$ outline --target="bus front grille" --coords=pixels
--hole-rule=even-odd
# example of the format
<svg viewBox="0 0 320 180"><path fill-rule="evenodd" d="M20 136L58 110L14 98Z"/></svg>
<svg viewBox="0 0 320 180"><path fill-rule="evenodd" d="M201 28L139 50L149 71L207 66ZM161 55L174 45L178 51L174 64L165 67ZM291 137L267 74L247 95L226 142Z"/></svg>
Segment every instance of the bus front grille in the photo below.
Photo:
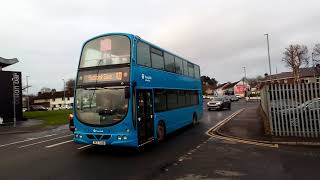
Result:
<svg viewBox="0 0 320 180"><path fill-rule="evenodd" d="M103 140L106 140L110 138L112 136L110 135L97 135L87 134L86 137L87 135L88 139L94 139L101 140L99 139Z"/></svg>

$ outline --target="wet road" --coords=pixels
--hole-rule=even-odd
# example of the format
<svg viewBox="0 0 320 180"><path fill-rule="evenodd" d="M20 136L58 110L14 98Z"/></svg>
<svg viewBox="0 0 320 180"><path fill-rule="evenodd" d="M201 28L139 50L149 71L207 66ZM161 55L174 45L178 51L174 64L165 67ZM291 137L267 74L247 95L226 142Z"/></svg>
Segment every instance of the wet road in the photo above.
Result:
<svg viewBox="0 0 320 180"><path fill-rule="evenodd" d="M205 133L209 129L217 123L241 108L245 107L247 103L239 101L232 104L232 109L221 111L208 111L204 108L204 115L199 125L194 128L188 127L182 129L172 135L163 143L156 145L149 145L145 147L138 152L131 149L123 148L110 148L95 146L87 147L83 145L74 144L72 141L72 134L68 131L67 126L60 128L43 132L23 134L0 135L0 180L11 179L69 179L73 178L82 179L98 179L102 178L107 179L151 179L155 178L171 164L191 149L209 138Z"/></svg>

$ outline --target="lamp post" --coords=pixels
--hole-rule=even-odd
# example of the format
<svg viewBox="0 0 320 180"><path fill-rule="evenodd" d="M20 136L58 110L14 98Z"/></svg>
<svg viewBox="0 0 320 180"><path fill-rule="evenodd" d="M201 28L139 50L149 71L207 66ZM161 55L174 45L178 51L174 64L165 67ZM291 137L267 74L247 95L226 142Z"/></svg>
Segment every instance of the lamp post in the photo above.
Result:
<svg viewBox="0 0 320 180"><path fill-rule="evenodd" d="M26 76L26 82L27 88L26 86L27 100L27 111L29 111L29 100L28 89L29 87L28 82L28 78L31 76Z"/></svg>
<svg viewBox="0 0 320 180"><path fill-rule="evenodd" d="M245 82L244 82L246 78L246 67L242 67L244 71L243 85L244 96L246 96L246 92L245 94L246 91Z"/></svg>
<svg viewBox="0 0 320 180"><path fill-rule="evenodd" d="M63 106L64 108L66 104L65 93L65 81L66 80L62 79L63 81L64 95L64 106Z"/></svg>
<svg viewBox="0 0 320 180"><path fill-rule="evenodd" d="M268 34L264 34L267 38L267 43L268 55L269 69L269 75L271 75L271 67L270 54L269 41L269 34L267 33Z"/></svg>
<svg viewBox="0 0 320 180"><path fill-rule="evenodd" d="M244 73L244 79L246 79L246 67L243 67Z"/></svg>

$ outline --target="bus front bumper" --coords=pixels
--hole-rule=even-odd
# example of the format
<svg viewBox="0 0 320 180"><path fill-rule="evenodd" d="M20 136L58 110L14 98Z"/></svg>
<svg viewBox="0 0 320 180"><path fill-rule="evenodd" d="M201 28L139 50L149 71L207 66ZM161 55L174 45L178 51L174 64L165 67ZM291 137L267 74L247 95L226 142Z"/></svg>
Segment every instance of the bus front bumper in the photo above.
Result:
<svg viewBox="0 0 320 180"><path fill-rule="evenodd" d="M75 143L82 144L86 144L103 145L122 146L137 147L137 140L133 138L133 136L129 134L84 134L75 132L74 137L73 139Z"/></svg>

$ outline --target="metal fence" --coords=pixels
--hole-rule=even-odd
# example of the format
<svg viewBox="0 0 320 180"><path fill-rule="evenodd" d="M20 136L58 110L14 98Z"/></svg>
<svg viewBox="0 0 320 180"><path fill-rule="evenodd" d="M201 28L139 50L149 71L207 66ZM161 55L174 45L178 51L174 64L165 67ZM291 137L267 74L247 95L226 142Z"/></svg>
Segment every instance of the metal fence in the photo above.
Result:
<svg viewBox="0 0 320 180"><path fill-rule="evenodd" d="M309 137L320 137L320 84L316 82L311 83L296 83L292 84L284 83L276 83L265 85L262 91L262 95L261 104L269 119L271 134L277 136L286 136Z"/></svg>

